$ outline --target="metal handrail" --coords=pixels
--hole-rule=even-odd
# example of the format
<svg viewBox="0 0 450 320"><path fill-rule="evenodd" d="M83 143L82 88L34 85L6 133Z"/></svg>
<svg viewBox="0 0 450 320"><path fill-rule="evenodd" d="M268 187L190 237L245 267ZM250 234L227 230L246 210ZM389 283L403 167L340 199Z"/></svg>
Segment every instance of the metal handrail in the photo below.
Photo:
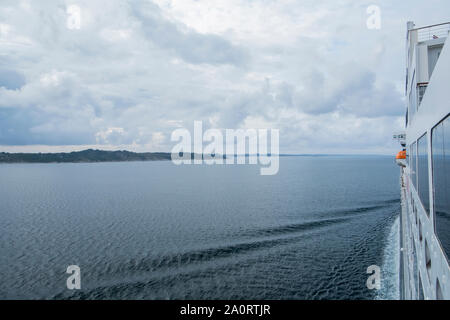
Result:
<svg viewBox="0 0 450 320"><path fill-rule="evenodd" d="M436 26L450 25L450 22L444 22L446 23L442 23L426 26L412 29L409 31L416 31L429 28L438 27Z"/></svg>
<svg viewBox="0 0 450 320"><path fill-rule="evenodd" d="M417 39L419 42L446 37L448 37L450 32L450 22L445 22L447 23L443 23L412 29L408 31L413 31L417 32Z"/></svg>

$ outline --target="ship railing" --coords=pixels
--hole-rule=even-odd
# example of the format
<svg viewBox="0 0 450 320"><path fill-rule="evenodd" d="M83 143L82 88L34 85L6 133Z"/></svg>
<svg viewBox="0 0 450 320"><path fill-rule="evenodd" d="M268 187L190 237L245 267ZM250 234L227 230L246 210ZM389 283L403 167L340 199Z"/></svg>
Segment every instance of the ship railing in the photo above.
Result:
<svg viewBox="0 0 450 320"><path fill-rule="evenodd" d="M445 22L447 23L443 23L424 27L413 29L409 31L417 31L417 38L418 42L428 41L431 40L441 38L445 38L449 36L450 30L450 22Z"/></svg>

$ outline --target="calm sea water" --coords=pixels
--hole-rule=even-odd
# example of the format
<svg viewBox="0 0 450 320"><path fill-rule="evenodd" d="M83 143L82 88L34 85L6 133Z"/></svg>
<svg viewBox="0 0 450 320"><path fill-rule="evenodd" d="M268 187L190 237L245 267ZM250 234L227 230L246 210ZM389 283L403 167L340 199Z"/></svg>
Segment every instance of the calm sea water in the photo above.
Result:
<svg viewBox="0 0 450 320"><path fill-rule="evenodd" d="M399 170L390 157L290 157L281 159L279 175L261 177L257 166L175 166L169 162L104 163L94 164L22 164L0 165L0 299L279 299L365 299L398 297L397 258L398 215L400 210L399 189ZM382 266L382 290L376 292L366 289L366 268L371 265ZM80 265L82 290L73 292L66 289L66 268L70 265Z"/></svg>

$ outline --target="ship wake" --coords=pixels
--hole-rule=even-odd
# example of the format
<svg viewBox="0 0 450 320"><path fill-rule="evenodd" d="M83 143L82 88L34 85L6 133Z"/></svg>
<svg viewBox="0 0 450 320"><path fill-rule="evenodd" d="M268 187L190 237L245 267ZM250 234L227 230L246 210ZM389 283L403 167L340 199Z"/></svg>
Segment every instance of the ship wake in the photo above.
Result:
<svg viewBox="0 0 450 320"><path fill-rule="evenodd" d="M381 289L377 293L375 300L399 300L400 298L399 276L400 264L400 255L399 257L400 249L400 221L399 223L400 218L398 216L395 220L390 230L384 250L383 259L383 264L381 268Z"/></svg>

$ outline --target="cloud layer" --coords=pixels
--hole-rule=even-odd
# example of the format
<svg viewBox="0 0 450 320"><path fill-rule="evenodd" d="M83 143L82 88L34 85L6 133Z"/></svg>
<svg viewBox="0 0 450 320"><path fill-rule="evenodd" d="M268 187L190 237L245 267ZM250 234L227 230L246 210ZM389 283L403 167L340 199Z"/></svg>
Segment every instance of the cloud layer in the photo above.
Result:
<svg viewBox="0 0 450 320"><path fill-rule="evenodd" d="M403 128L404 33L407 20L415 20L419 25L444 21L450 6L449 1L376 1L381 10L381 30L368 30L366 9L373 1L347 0L331 1L261 0L257 1L237 0L73 1L45 2L3 0L0 6L0 151L50 151L91 146L108 149L123 148L139 151L168 151L173 146L169 134L179 126L192 127L194 120L203 120L206 126L218 128L280 128L281 153L391 153L398 147L391 140L391 133ZM80 28L69 28L67 7L77 5L81 10Z"/></svg>

